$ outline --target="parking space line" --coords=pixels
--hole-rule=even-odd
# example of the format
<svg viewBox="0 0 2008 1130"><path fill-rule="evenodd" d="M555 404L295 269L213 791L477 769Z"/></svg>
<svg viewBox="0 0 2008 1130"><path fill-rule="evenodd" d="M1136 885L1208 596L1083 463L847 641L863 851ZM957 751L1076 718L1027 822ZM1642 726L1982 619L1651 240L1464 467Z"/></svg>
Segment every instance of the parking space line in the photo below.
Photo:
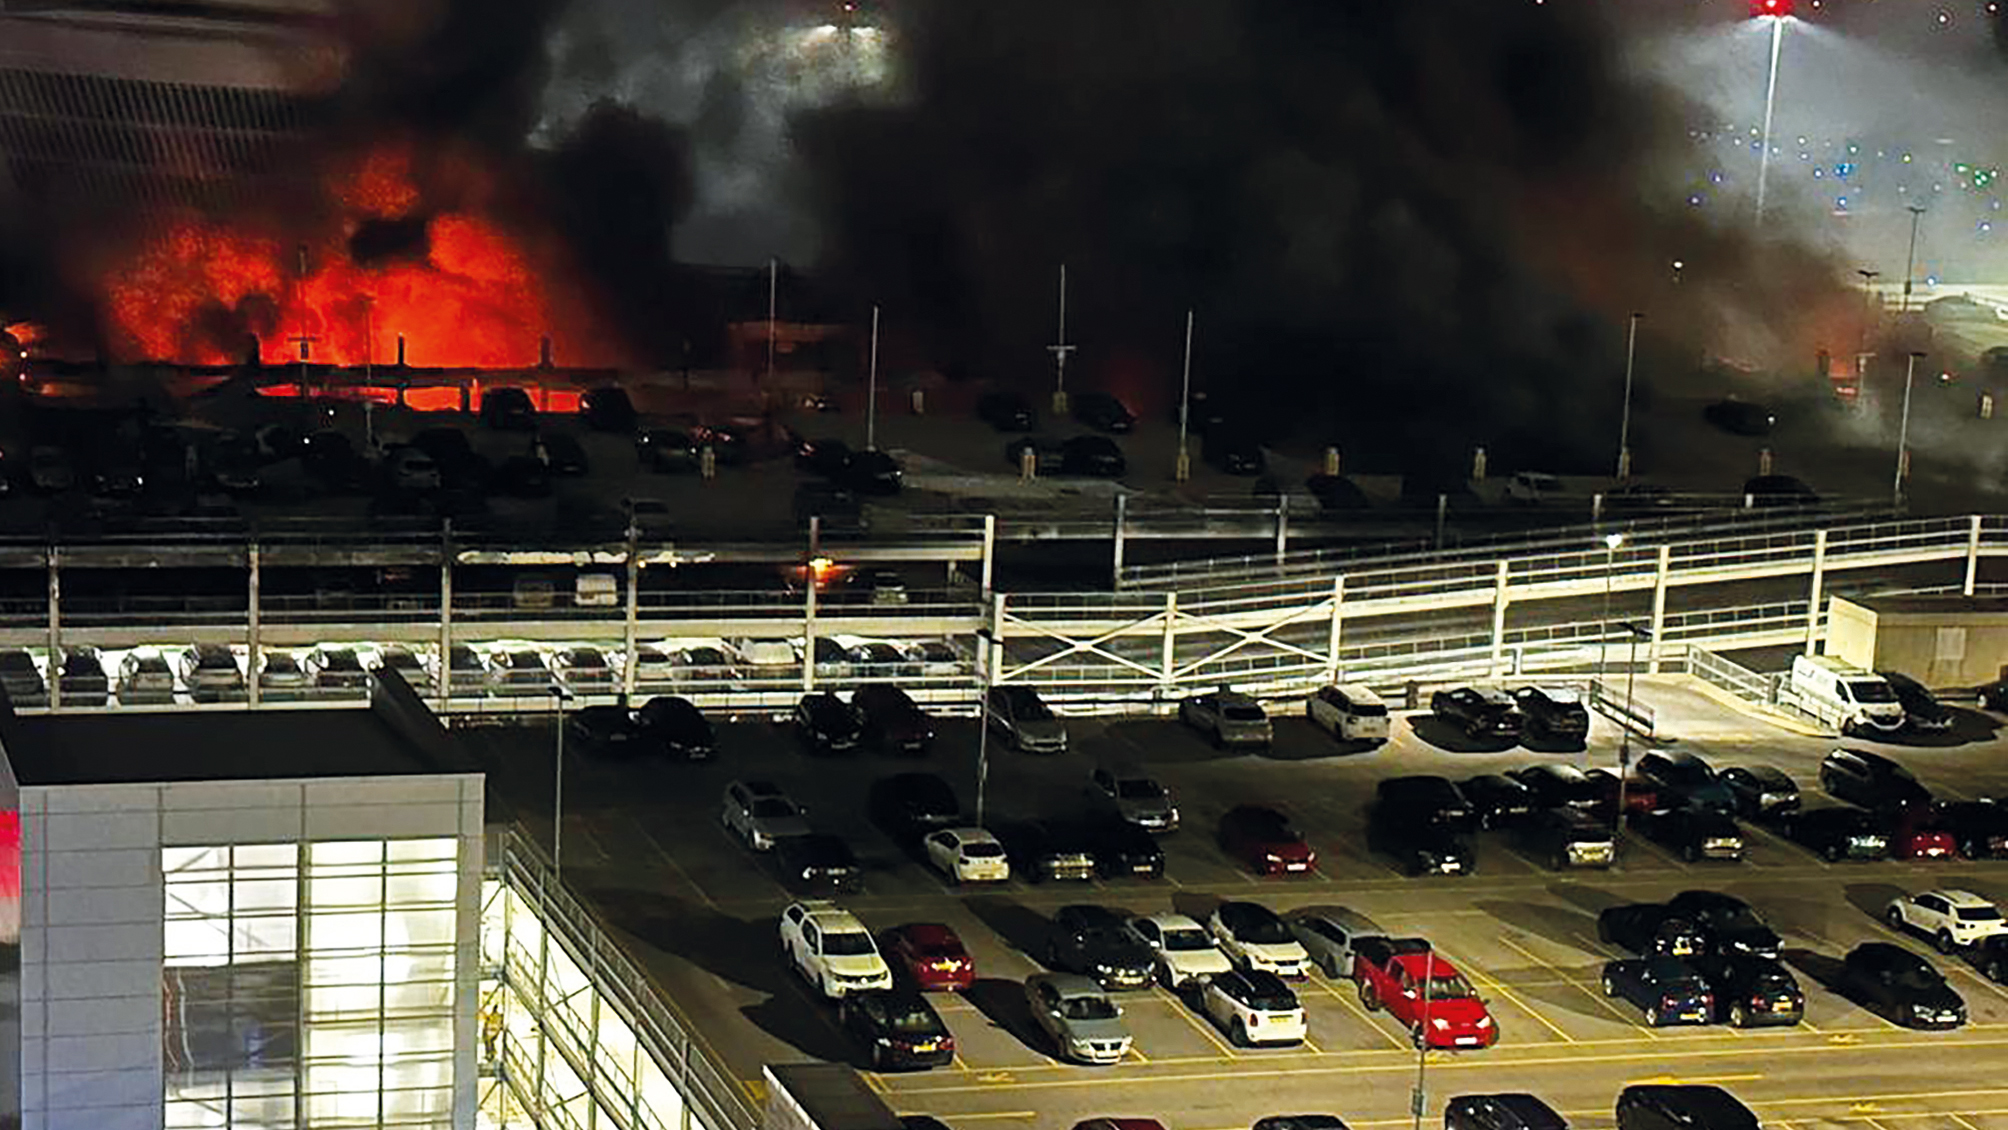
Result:
<svg viewBox="0 0 2008 1130"><path fill-rule="evenodd" d="M1957 1112L1946 1112L1952 1120L1959 1124L1963 1130L1978 1130L1978 1127Z"/></svg>
<svg viewBox="0 0 2008 1130"><path fill-rule="evenodd" d="M1575 1039L1495 978L1472 963L1458 961L1458 966L1474 975L1532 1017L1565 1043L1577 1043ZM1555 968L1503 935L1501 941L1533 962L1555 974L1562 982L1574 985L1579 991L1583 991L1581 986Z"/></svg>
<svg viewBox="0 0 2008 1130"><path fill-rule="evenodd" d="M1194 1014L1194 1010L1187 1006L1183 999L1168 991L1159 988L1153 990L1153 995L1160 995L1172 1002L1175 1012L1197 1030L1225 1056L1231 1060L1241 1058L1234 1050L1217 1035L1209 1019Z"/></svg>
<svg viewBox="0 0 2008 1130"><path fill-rule="evenodd" d="M1390 1033L1353 996L1341 993L1329 982L1320 981L1323 991L1380 1035L1389 1040L1391 1046L1397 1049L1405 1049L1411 1046L1410 1041L1403 1040Z"/></svg>

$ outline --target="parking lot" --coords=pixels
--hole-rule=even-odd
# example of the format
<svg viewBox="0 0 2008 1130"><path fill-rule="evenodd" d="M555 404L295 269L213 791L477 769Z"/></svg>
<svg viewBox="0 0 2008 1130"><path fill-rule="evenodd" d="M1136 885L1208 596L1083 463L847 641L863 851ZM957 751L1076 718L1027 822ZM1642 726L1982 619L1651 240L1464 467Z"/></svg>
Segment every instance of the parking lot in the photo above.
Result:
<svg viewBox="0 0 2008 1130"><path fill-rule="evenodd" d="M1099 760L1141 764L1173 790L1185 828L1165 838L1167 878L956 889L898 850L862 816L871 778L911 768L937 772L954 783L967 810L976 802L976 735L968 720L948 720L925 763L874 756L817 762L801 755L783 729L761 719L722 726L720 761L709 765L567 763L564 859L568 880L591 897L652 976L742 1080L757 1080L761 1063L811 1058L861 1062L825 1007L782 964L774 917L790 898L767 868L718 827L718 795L732 777L771 778L804 804L814 825L846 836L865 864L864 890L840 900L876 930L919 920L951 924L976 957L978 981L965 995L933 999L958 1042L956 1062L936 1071L871 1077L899 1112L936 1114L952 1125L1064 1126L1093 1114L1152 1115L1177 1128L1230 1128L1279 1111L1330 1111L1362 1125L1406 1123L1420 1065L1431 1122L1451 1093L1532 1090L1580 1123L1609 1124L1611 1098L1628 1081L1720 1081L1755 1105L1768 1123L1963 1130L2008 1126L2008 1087L1997 1087L2008 1049L2008 994L1956 960L1931 956L1968 1002L1972 1022L1954 1033L1904 1031L1822 987L1841 955L1861 941L1892 938L1876 918L1892 895L1946 884L2008 899L2008 867L1968 862L1829 864L1764 830L1750 829L1747 862L1690 864L1628 836L1615 871L1555 874L1518 855L1494 832L1480 835L1475 875L1408 880L1363 848L1363 810L1379 777L1416 772L1462 777L1539 760L1614 765L1616 736L1600 721L1584 751L1446 751L1429 724L1399 717L1394 741L1376 752L1345 755L1299 717L1285 718L1266 754L1221 753L1167 719L1074 720L1070 754L1038 758L994 747L984 796L987 820L1077 811L1088 769ZM1311 1033L1301 1048L1237 1049L1185 1000L1161 988L1120 995L1136 1048L1121 1066L1094 1068L1057 1064L1033 1029L1020 989L1052 909L1075 901L1204 917L1221 897L1252 898L1277 909L1342 905L1365 913L1395 933L1424 935L1479 988L1502 1031L1494 1049L1418 1057L1402 1027L1362 1007L1355 988L1316 976L1301 987ZM1613 951L1596 941L1595 913L1617 903L1658 899L1697 886L1745 897L1785 937L1786 959L1808 994L1806 1023L1789 1029L1645 1029L1629 1005L1603 997L1598 972ZM1790 771L1815 805L1815 766L1832 741L1787 732L1718 704L1682 680L1650 680L1639 692L1657 710L1664 744L1697 752L1718 765L1765 762ZM1313 876L1258 880L1217 850L1211 830L1222 811L1244 801L1287 809L1321 857ZM470 730L501 807L549 835L550 731ZM1969 712L1962 721L1968 744L1889 748L1942 797L2008 795L1994 720Z"/></svg>

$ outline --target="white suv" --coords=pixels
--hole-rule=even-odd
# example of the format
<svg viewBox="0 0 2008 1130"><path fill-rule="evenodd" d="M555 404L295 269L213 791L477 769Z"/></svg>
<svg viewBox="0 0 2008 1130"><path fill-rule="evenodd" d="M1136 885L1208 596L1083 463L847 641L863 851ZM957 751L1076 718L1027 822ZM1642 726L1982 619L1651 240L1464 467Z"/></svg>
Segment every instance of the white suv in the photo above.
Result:
<svg viewBox="0 0 2008 1130"><path fill-rule="evenodd" d="M1886 909L1885 918L1892 929L1913 930L1931 937L1941 952L1950 954L1959 948L1977 945L1989 937L2008 934L2008 923L1998 906L1971 892L1960 890L1937 890L1893 899Z"/></svg>
<svg viewBox="0 0 2008 1130"><path fill-rule="evenodd" d="M782 912L779 927L780 941L787 958L801 976L827 998L840 999L854 992L892 988L892 972L880 953L871 934L857 918L832 902L818 900L792 904Z"/></svg>

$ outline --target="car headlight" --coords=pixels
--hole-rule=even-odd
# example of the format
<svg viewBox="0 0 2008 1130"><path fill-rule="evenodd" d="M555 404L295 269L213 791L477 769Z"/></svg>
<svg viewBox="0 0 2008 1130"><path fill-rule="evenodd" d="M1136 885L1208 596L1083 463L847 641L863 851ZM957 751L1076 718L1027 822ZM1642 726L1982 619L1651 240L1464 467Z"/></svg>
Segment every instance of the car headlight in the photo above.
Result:
<svg viewBox="0 0 2008 1130"><path fill-rule="evenodd" d="M1493 1020L1488 1016L1481 1016L1474 1025L1481 1030L1492 1028Z"/></svg>
<svg viewBox="0 0 2008 1130"><path fill-rule="evenodd" d="M1265 861L1279 864L1282 860L1278 854L1271 852L1265 852L1264 857Z"/></svg>
<svg viewBox="0 0 2008 1130"><path fill-rule="evenodd" d="M1431 1021L1433 1027L1440 1031L1447 1030L1450 1026L1449 1022L1443 1018L1439 1017L1434 1017Z"/></svg>

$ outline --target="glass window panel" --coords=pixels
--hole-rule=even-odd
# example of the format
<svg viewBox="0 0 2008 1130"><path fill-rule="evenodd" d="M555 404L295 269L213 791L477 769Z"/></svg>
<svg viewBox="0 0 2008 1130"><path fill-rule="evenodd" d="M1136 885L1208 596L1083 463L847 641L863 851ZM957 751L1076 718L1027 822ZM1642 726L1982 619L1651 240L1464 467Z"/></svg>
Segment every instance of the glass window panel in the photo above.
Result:
<svg viewBox="0 0 2008 1130"><path fill-rule="evenodd" d="M383 1045L385 1061L401 1059L416 1060L452 1052L453 1024L450 1015L424 1019L387 1020L384 1025Z"/></svg>
<svg viewBox="0 0 2008 1130"><path fill-rule="evenodd" d="M455 953L450 947L433 949L392 950L386 953L386 980L394 984L413 983L449 982L454 979Z"/></svg>
<svg viewBox="0 0 2008 1130"><path fill-rule="evenodd" d="M209 920L170 921L163 923L163 958L167 965L210 964L223 964L228 961L231 941L227 928L227 921Z"/></svg>
<svg viewBox="0 0 2008 1130"><path fill-rule="evenodd" d="M380 1010L382 988L377 985L357 986L328 986L309 988L306 992L307 1015L310 1022L347 1015L351 1017L376 1016Z"/></svg>
<svg viewBox="0 0 2008 1130"><path fill-rule="evenodd" d="M286 1071L248 1071L236 1073L230 1082L230 1093L237 1097L254 1096L285 1096L290 1103L295 1087L294 1072Z"/></svg>
<svg viewBox="0 0 2008 1130"><path fill-rule="evenodd" d="M176 879L165 883L165 913L168 918L181 918L193 915L224 915L230 912L230 884L227 879L217 878L199 881Z"/></svg>
<svg viewBox="0 0 2008 1130"><path fill-rule="evenodd" d="M383 880L381 874L336 878L329 878L316 871L309 880L308 898L310 907L316 910L345 907L356 908L372 908L380 906L383 900Z"/></svg>
<svg viewBox="0 0 2008 1130"><path fill-rule="evenodd" d="M639 1062L640 1102L647 1116L652 1118L658 1126L673 1128L680 1126L684 1099L650 1058L643 1056Z"/></svg>
<svg viewBox="0 0 2008 1130"><path fill-rule="evenodd" d="M380 841L320 841L310 845L310 860L312 867L317 870L324 865L359 864L382 864L384 857L384 843Z"/></svg>
<svg viewBox="0 0 2008 1130"><path fill-rule="evenodd" d="M392 946L434 945L450 943L456 938L457 911L450 907L424 910L404 909L392 909L384 914L389 941Z"/></svg>
<svg viewBox="0 0 2008 1130"><path fill-rule="evenodd" d="M240 918L234 921L233 948L238 961L248 957L275 955L294 956L297 950L298 919L294 915L284 917Z"/></svg>
<svg viewBox="0 0 2008 1130"><path fill-rule="evenodd" d="M298 845L291 843L258 845L237 845L231 849L233 865L237 870L274 868L288 870L297 870L299 858Z"/></svg>
<svg viewBox="0 0 2008 1130"><path fill-rule="evenodd" d="M247 1096L234 1086L230 1107L235 1126L247 1130L253 1128L286 1126L293 1124L295 1100L291 1093L265 1096L255 1095Z"/></svg>
<svg viewBox="0 0 2008 1130"><path fill-rule="evenodd" d="M317 955L342 951L375 951L381 949L383 938L383 915L377 912L361 913L315 913L308 915L309 948Z"/></svg>
<svg viewBox="0 0 2008 1130"><path fill-rule="evenodd" d="M388 858L393 861L426 860L455 860L458 853L458 840L452 837L394 840L388 842Z"/></svg>
<svg viewBox="0 0 2008 1130"><path fill-rule="evenodd" d="M311 986L362 985L376 986L385 979L383 959L376 955L339 957L313 956L306 964L307 985Z"/></svg>
<svg viewBox="0 0 2008 1130"><path fill-rule="evenodd" d="M451 1114L452 1090L450 1086L419 1086L391 1089L387 1079L384 1097L384 1115L386 1119L407 1119L434 1118Z"/></svg>
<svg viewBox="0 0 2008 1130"><path fill-rule="evenodd" d="M331 1021L316 1024L306 1029L306 1057L310 1062L337 1063L352 1060L357 1062L374 1064L379 1058L378 1022L373 1019L365 1021Z"/></svg>
<svg viewBox="0 0 2008 1130"><path fill-rule="evenodd" d="M451 905L458 896L459 875L456 870L427 874L394 874L388 877L386 901L394 905L428 904Z"/></svg>
<svg viewBox="0 0 2008 1130"><path fill-rule="evenodd" d="M290 912L295 911L298 895L298 883L295 877L247 880L240 873L234 879L232 895L234 909L237 914L283 911Z"/></svg>
<svg viewBox="0 0 2008 1130"><path fill-rule="evenodd" d="M224 869L228 864L227 848L211 847L164 847L162 851L162 871L169 876L186 871L215 871Z"/></svg>
<svg viewBox="0 0 2008 1130"><path fill-rule="evenodd" d="M221 1127L227 1125L224 1116L212 1103L182 1099L171 1099L164 1104L164 1126L170 1130L198 1130L202 1128Z"/></svg>
<svg viewBox="0 0 2008 1130"><path fill-rule="evenodd" d="M373 1123L377 1118L379 1096L374 1084L374 1069L370 1069L371 1081L364 1090L360 1085L355 1090L344 1093L340 1088L331 1086L324 1088L311 1074L309 1089L305 1102L306 1117L309 1125L339 1123L343 1121Z"/></svg>
<svg viewBox="0 0 2008 1130"><path fill-rule="evenodd" d="M418 984L393 984L386 986L385 1012L387 1017L408 1018L436 1017L450 1014L454 999L454 987L451 983L435 982Z"/></svg>

